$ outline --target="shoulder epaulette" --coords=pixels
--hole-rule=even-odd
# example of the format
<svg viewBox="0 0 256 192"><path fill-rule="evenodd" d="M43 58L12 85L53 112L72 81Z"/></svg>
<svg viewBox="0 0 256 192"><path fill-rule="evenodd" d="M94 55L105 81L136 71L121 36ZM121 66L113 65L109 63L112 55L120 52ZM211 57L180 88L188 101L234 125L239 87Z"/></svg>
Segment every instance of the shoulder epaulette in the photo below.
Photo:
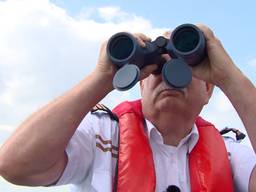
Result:
<svg viewBox="0 0 256 192"><path fill-rule="evenodd" d="M110 117L111 119L116 121L118 122L119 120L116 114L113 113L109 108L102 104L98 104L100 103L96 104L92 109L91 112L92 114L97 112L99 111L103 111L107 113Z"/></svg>
<svg viewBox="0 0 256 192"><path fill-rule="evenodd" d="M234 133L235 133L236 137L236 140L239 141L243 140L246 136L245 134L241 132L237 129L233 128L226 127L220 131L220 134L223 135L231 131Z"/></svg>

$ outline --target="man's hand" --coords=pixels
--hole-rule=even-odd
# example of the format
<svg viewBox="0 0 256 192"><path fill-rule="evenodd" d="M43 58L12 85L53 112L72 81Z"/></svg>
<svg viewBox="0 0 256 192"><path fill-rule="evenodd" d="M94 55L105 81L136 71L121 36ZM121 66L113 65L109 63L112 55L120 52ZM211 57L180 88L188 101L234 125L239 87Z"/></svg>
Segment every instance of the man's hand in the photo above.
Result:
<svg viewBox="0 0 256 192"><path fill-rule="evenodd" d="M108 57L106 50L108 41L105 41L101 46L100 50L99 57L97 65L95 69L96 74L107 76L111 79L111 82L117 70L117 67L112 63ZM143 48L146 46L146 42L152 41L151 40L151 39L145 35L141 33L133 33L135 34L130 34L134 36L140 46ZM157 69L157 65L155 64L151 64L153 65L148 65L144 67L141 71L141 75L140 78L141 80L145 78L149 75L155 70Z"/></svg>
<svg viewBox="0 0 256 192"><path fill-rule="evenodd" d="M208 56L203 62L196 66L192 68L193 72L193 75L198 78L211 83L218 86L221 86L229 80L233 75L235 73L240 70L234 65L234 64L232 60L227 53L223 47L221 43L215 36L213 32L207 26L200 24L197 25L204 34L206 41L207 54Z"/></svg>

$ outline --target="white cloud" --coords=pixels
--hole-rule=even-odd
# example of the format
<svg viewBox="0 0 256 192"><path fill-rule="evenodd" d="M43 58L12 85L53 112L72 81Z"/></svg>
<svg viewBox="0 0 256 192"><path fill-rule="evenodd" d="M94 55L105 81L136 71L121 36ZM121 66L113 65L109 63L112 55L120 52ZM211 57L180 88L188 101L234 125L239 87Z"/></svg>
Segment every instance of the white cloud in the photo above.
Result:
<svg viewBox="0 0 256 192"><path fill-rule="evenodd" d="M150 21L136 15L124 12L119 7L106 7L96 8L96 15L90 15L86 18L73 18L67 15L66 11L58 7L46 0L11 0L0 3L0 26L2 26L0 32L0 102L1 106L0 113L4 119L1 119L0 124L8 124L15 125L21 121L26 116L41 105L67 90L80 80L93 69L97 61L98 51L100 42L110 36L119 31L129 31L133 32L138 31L151 34L162 29L155 29L151 26ZM112 98L114 97L118 98L126 93L118 93L118 97L113 94ZM95 18L96 17L104 19L100 22ZM111 102L116 100L110 99Z"/></svg>
<svg viewBox="0 0 256 192"><path fill-rule="evenodd" d="M117 15L119 19L120 17L120 20L127 20L127 16L131 16L129 14L122 11L121 11L119 7L110 6L108 7L104 7L98 8L98 11L101 18L108 22L110 22L117 18Z"/></svg>
<svg viewBox="0 0 256 192"><path fill-rule="evenodd" d="M11 133L14 129L15 128L9 125L0 125L0 131L5 131Z"/></svg>
<svg viewBox="0 0 256 192"><path fill-rule="evenodd" d="M233 107L231 103L228 98L227 98L223 92L219 91L217 91L214 96L214 97L211 102L212 102L215 109L219 111L228 113L229 112L233 110Z"/></svg>

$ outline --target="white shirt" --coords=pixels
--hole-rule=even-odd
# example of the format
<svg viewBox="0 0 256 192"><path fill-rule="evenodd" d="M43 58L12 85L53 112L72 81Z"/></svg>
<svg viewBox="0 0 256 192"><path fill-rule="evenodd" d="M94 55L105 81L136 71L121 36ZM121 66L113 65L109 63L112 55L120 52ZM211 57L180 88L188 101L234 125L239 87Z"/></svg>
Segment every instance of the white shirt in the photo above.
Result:
<svg viewBox="0 0 256 192"><path fill-rule="evenodd" d="M98 113L95 115L88 114L84 120L82 121L74 135L71 139L66 150L68 157L68 161L67 166L57 184L58 185L73 183L72 191L81 192L93 191L104 192L112 192L112 184L115 173L118 136L118 125L115 121L111 120L107 114L103 113ZM147 120L146 130L148 134L153 154L156 174L156 192L164 192L169 185L176 185L183 191L190 191L190 185L188 161L188 155L196 144L199 137L197 128L195 125L189 135L182 139L177 147L175 147L163 144L163 140L161 135L153 125ZM247 146L237 143L232 139L225 139L225 144L229 154L236 191L248 191L248 188L250 175L256 163L256 156L253 150Z"/></svg>

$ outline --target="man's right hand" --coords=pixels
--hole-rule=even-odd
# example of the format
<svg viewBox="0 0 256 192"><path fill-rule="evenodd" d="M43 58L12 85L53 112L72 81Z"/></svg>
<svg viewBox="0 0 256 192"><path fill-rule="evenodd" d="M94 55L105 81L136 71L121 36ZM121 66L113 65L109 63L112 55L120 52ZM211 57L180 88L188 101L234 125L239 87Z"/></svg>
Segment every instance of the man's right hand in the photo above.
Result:
<svg viewBox="0 0 256 192"><path fill-rule="evenodd" d="M99 56L98 58L98 62L94 71L97 75L102 75L107 77L112 82L114 76L117 70L117 66L112 63L109 58L107 54L107 45L108 41L106 41L102 43L100 50ZM141 80L145 78L157 69L157 65L152 63L152 65L148 65L141 70L141 74L140 78ZM131 35L133 35L141 47L145 47L147 45L145 44L147 41L151 41L151 39L145 35L141 33L135 33Z"/></svg>

